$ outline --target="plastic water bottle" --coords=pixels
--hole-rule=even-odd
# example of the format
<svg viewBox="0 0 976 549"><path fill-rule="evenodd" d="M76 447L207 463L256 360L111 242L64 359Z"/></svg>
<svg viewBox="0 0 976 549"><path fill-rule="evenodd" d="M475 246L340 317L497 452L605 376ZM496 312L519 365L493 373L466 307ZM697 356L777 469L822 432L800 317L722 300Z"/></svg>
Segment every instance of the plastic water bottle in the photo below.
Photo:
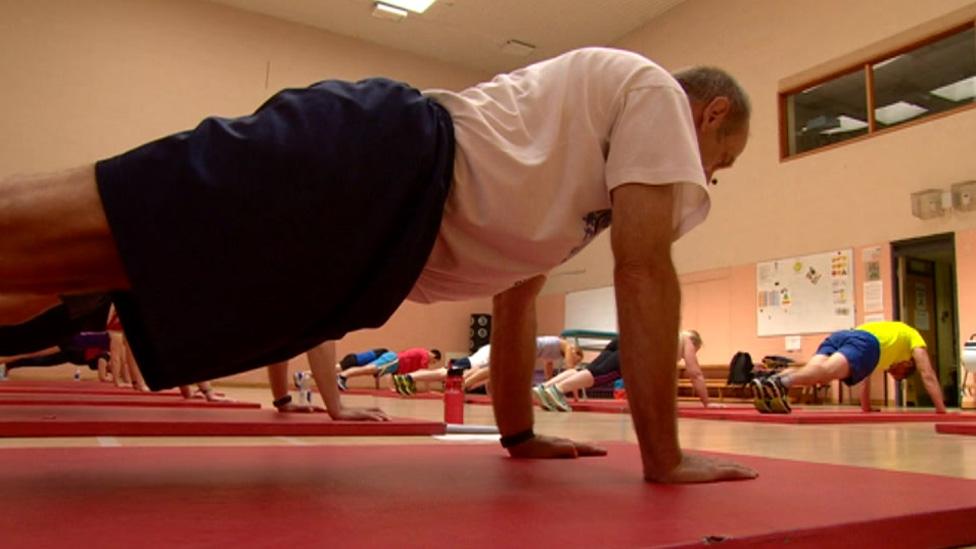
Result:
<svg viewBox="0 0 976 549"><path fill-rule="evenodd" d="M6 364L4 363L0 363L0 381L2 381L6 379Z"/></svg>
<svg viewBox="0 0 976 549"><path fill-rule="evenodd" d="M312 391L308 388L308 383L310 376L308 372L299 371L294 374L294 379L297 392L297 404L300 406L312 406Z"/></svg>
<svg viewBox="0 0 976 549"><path fill-rule="evenodd" d="M444 386L444 422L450 424L463 424L464 403L463 380L463 369L451 368L448 371Z"/></svg>

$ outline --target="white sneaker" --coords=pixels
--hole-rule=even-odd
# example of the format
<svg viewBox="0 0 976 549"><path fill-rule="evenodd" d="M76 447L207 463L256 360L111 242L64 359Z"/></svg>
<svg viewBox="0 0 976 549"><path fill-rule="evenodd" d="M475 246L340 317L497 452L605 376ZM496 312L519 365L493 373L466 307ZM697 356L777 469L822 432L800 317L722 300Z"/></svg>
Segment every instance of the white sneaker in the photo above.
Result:
<svg viewBox="0 0 976 549"><path fill-rule="evenodd" d="M545 389L556 410L563 412L570 412L573 410L571 406L565 398L564 394L554 386L550 386Z"/></svg>
<svg viewBox="0 0 976 549"><path fill-rule="evenodd" d="M545 387L541 384L532 387L533 395L543 409L549 411L554 411L557 409L555 403L551 399Z"/></svg>

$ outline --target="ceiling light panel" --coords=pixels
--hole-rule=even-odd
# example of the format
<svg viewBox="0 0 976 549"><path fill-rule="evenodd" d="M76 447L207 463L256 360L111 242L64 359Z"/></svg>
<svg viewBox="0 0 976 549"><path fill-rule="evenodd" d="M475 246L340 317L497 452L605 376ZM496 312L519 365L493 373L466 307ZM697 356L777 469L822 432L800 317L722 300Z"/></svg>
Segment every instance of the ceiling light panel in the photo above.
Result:
<svg viewBox="0 0 976 549"><path fill-rule="evenodd" d="M879 121L886 125L896 124L917 116L927 111L927 109L917 105L903 101L901 101L875 109L875 118Z"/></svg>
<svg viewBox="0 0 976 549"><path fill-rule="evenodd" d="M382 2L375 2L372 14L374 18L383 19L394 21L399 21L403 19L408 15L407 11L401 8L388 5Z"/></svg>
<svg viewBox="0 0 976 549"><path fill-rule="evenodd" d="M435 0L382 0L382 3L410 11L416 13L423 13L433 4Z"/></svg>
<svg viewBox="0 0 976 549"><path fill-rule="evenodd" d="M970 77L956 82L930 91L931 94L950 101L959 102L976 97L976 77Z"/></svg>

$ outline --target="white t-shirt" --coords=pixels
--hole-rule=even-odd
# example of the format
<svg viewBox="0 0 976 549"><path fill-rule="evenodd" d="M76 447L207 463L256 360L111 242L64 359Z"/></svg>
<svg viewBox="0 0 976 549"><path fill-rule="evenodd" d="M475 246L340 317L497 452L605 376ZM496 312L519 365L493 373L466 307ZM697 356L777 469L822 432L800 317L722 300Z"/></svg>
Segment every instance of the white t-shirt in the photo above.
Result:
<svg viewBox="0 0 976 549"><path fill-rule="evenodd" d="M553 336L541 336L536 338L536 357L540 359L555 360L562 358L559 342L560 338ZM490 345L485 345L480 348L472 355L467 357L473 368L485 368L490 366Z"/></svg>
<svg viewBox="0 0 976 549"><path fill-rule="evenodd" d="M540 359L549 360L559 360L563 358L561 353L560 338L555 336L541 336L536 338L536 357Z"/></svg>
<svg viewBox="0 0 976 549"><path fill-rule="evenodd" d="M409 297L410 301L431 302L494 295L523 280L547 272L573 256L610 224L610 190L625 183L663 184L687 181L675 191L674 239L705 219L709 204L691 110L682 88L665 70L639 54L606 48L586 48L563 54L461 91L430 90L423 92L443 105L452 115L457 143L453 185L446 204L442 224L430 258Z"/></svg>

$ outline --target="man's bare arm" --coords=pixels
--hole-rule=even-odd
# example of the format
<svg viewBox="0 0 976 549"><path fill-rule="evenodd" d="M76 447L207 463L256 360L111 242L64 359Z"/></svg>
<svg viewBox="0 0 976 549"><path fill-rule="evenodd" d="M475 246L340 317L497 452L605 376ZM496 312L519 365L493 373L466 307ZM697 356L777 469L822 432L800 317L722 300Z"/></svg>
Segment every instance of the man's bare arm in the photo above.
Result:
<svg viewBox="0 0 976 549"><path fill-rule="evenodd" d="M309 350L307 354L312 374L330 417L339 420L361 420L384 421L389 419L387 415L378 408L351 408L342 406L341 399L336 381L335 360L335 342L327 341Z"/></svg>
<svg viewBox="0 0 976 549"><path fill-rule="evenodd" d="M626 383L631 411L641 451L645 479L657 482L703 482L754 477L756 472L733 463L683 454L678 441L676 410L676 346L680 305L680 288L671 257L671 244L673 233L673 185L652 186L628 183L613 190L613 218L611 241L615 261L614 276L620 338L621 370Z"/></svg>
<svg viewBox="0 0 976 549"><path fill-rule="evenodd" d="M535 300L545 281L545 277L540 275L493 297L493 328L491 336L491 353L490 380L492 391L492 404L498 428L503 437L510 437L531 431L534 423L532 401L530 389L535 360L536 315ZM559 438L537 435L509 448L510 456L522 458L570 458L585 455L602 455L606 452L596 447Z"/></svg>
<svg viewBox="0 0 976 549"><path fill-rule="evenodd" d="M696 350L693 344L686 338L682 338L681 343L682 358L685 364L685 372L691 382L693 387L703 406L707 408L710 404L707 385L700 364L698 363Z"/></svg>
<svg viewBox="0 0 976 549"><path fill-rule="evenodd" d="M873 411L871 403L871 386L870 375L863 380L859 392L860 406L863 412L871 412Z"/></svg>
<svg viewBox="0 0 976 549"><path fill-rule="evenodd" d="M945 413L946 409L943 399L942 390L932 365L926 348L922 347L917 347L912 350L912 356L921 376L922 382L936 409L937 413Z"/></svg>

